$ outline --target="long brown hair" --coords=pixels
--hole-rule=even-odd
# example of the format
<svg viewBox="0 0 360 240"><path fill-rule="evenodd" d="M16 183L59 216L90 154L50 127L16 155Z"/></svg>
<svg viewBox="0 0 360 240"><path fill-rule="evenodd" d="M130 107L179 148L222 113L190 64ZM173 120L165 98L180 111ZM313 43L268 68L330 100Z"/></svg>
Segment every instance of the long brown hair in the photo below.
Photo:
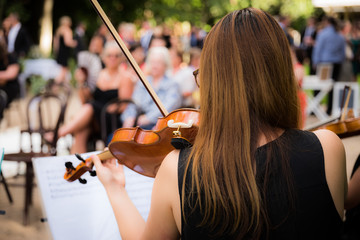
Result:
<svg viewBox="0 0 360 240"><path fill-rule="evenodd" d="M203 215L203 220L199 225L206 226L210 229L216 229L216 234L221 235L226 233L235 234L238 238L249 237L253 239L259 238L266 227L266 213L263 202L263 196L256 183L255 154L261 133L269 140L277 134L275 129L299 128L299 108L289 46L284 33L274 18L265 12L252 8L248 8L232 12L221 19L212 29L206 38L200 61L200 89L201 119L199 131L190 155L193 161L187 164L183 181L182 205L183 209L186 201L195 196L195 207L200 208ZM190 191L189 199L185 199L185 179L190 174L192 184Z"/></svg>

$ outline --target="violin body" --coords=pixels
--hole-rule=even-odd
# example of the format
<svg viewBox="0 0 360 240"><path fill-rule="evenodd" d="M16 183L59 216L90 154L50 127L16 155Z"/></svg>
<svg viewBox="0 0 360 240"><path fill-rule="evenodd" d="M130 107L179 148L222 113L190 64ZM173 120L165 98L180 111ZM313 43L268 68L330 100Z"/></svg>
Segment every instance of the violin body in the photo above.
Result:
<svg viewBox="0 0 360 240"><path fill-rule="evenodd" d="M335 133L339 135L339 134L343 134L347 132L347 127L345 123L346 122L340 121L338 122L337 122L329 124L319 127L319 129L327 129L334 132Z"/></svg>
<svg viewBox="0 0 360 240"><path fill-rule="evenodd" d="M118 159L120 163L141 174L150 177L155 177L157 171L160 166L162 161L168 153L175 149L171 144L171 139L173 135L174 128L168 128L168 121L173 120L175 123L180 122L185 123L193 121L193 126L190 128L180 128L181 134L183 138L187 139L190 143L194 142L198 130L199 120L199 111L194 109L179 109L172 112L166 117L160 118L153 130L144 130L138 127L132 128L121 128L115 131L114 135L108 147L113 156Z"/></svg>
<svg viewBox="0 0 360 240"><path fill-rule="evenodd" d="M355 132L360 130L360 118L352 118L348 119L344 121L346 125L348 132Z"/></svg>
<svg viewBox="0 0 360 240"><path fill-rule="evenodd" d="M322 125L318 127L310 129L308 130L313 131L319 129L327 129L332 131L337 134L340 138L345 138L353 136L358 135L360 134L360 118L351 118L333 123Z"/></svg>
<svg viewBox="0 0 360 240"><path fill-rule="evenodd" d="M174 130L179 130L181 133L181 137L186 139L189 143L193 143L197 135L200 118L200 112L195 109L179 109L172 112L166 117L159 118L153 130L144 130L139 127L129 128L121 128L116 130L112 139L108 147L110 151L104 151L98 155L101 160L105 160L114 157L122 164L135 171L143 175L150 177L155 177L161 163L167 154L175 148L171 144ZM64 177L64 179L70 182L80 178L85 172L92 170L93 164L90 157L80 164L75 168L67 168ZM191 123L191 127L183 127L177 128L169 127L169 121L175 123Z"/></svg>

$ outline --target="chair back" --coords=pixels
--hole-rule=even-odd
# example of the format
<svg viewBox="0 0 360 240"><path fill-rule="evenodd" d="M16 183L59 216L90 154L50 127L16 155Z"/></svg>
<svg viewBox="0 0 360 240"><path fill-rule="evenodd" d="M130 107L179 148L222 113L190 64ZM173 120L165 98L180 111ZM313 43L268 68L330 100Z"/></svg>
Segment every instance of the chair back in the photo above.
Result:
<svg viewBox="0 0 360 240"><path fill-rule="evenodd" d="M36 133L39 140L39 134L40 136L40 152L46 152L52 155L56 155L56 146L58 138L58 130L61 125L64 121L67 104L67 100L55 94L49 92L45 92L36 95L30 99L26 112L28 129L25 130L21 135L21 137L25 131L30 135L30 150L32 153L34 146L33 140ZM53 137L51 141L47 140L44 135L52 133Z"/></svg>
<svg viewBox="0 0 360 240"><path fill-rule="evenodd" d="M332 77L333 69L333 65L329 63L319 63L317 66L316 73L317 77L321 80L325 80L333 78Z"/></svg>

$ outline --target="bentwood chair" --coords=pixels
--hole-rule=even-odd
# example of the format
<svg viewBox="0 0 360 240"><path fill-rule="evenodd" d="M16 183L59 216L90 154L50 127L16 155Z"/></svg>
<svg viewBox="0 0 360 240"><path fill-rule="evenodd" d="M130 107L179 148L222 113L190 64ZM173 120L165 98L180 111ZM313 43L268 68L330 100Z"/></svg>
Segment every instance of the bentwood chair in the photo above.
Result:
<svg viewBox="0 0 360 240"><path fill-rule="evenodd" d="M26 164L25 195L23 222L24 226L28 224L28 218L29 206L32 201L32 197L33 179L34 175L32 163L32 158L37 157L52 156L56 155L57 132L64 119L67 101L55 94L47 92L41 93L31 98L28 104L26 113L27 121L27 129L20 132L20 151L17 153L5 154L4 161L10 161L23 162ZM51 132L53 136L53 140L49 141L45 139L44 135ZM25 142L26 137L28 140L28 147L25 149Z"/></svg>

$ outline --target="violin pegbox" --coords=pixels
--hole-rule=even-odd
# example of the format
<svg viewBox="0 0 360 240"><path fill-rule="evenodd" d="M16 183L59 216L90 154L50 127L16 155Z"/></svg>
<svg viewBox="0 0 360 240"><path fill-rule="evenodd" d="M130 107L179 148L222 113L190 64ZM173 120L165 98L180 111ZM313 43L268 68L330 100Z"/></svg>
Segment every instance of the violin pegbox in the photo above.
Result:
<svg viewBox="0 0 360 240"><path fill-rule="evenodd" d="M191 128L193 124L194 121L190 119L188 123L179 122L175 123L174 122L172 119L168 121L167 124L169 128L175 128L178 130L174 130L173 133L173 138L171 139L171 143L174 148L179 149L188 148L192 146L192 145L189 140L185 139L187 138L182 137L181 133L180 128Z"/></svg>
<svg viewBox="0 0 360 240"><path fill-rule="evenodd" d="M93 170L91 170L92 166L90 168L88 165L88 160L83 159L80 154L75 154L75 155L81 162L76 168L74 167L72 162L67 162L65 163L66 171L64 178L69 181L71 182L76 180L78 179L81 184L86 184L87 182L87 180L80 177L84 172L89 171L91 176L96 176L96 172Z"/></svg>
<svg viewBox="0 0 360 240"><path fill-rule="evenodd" d="M75 155L78 159L84 163L87 161L83 158L82 157L80 154L75 153ZM96 171L95 170L91 170L89 171L90 175L90 176L95 177L96 175Z"/></svg>

